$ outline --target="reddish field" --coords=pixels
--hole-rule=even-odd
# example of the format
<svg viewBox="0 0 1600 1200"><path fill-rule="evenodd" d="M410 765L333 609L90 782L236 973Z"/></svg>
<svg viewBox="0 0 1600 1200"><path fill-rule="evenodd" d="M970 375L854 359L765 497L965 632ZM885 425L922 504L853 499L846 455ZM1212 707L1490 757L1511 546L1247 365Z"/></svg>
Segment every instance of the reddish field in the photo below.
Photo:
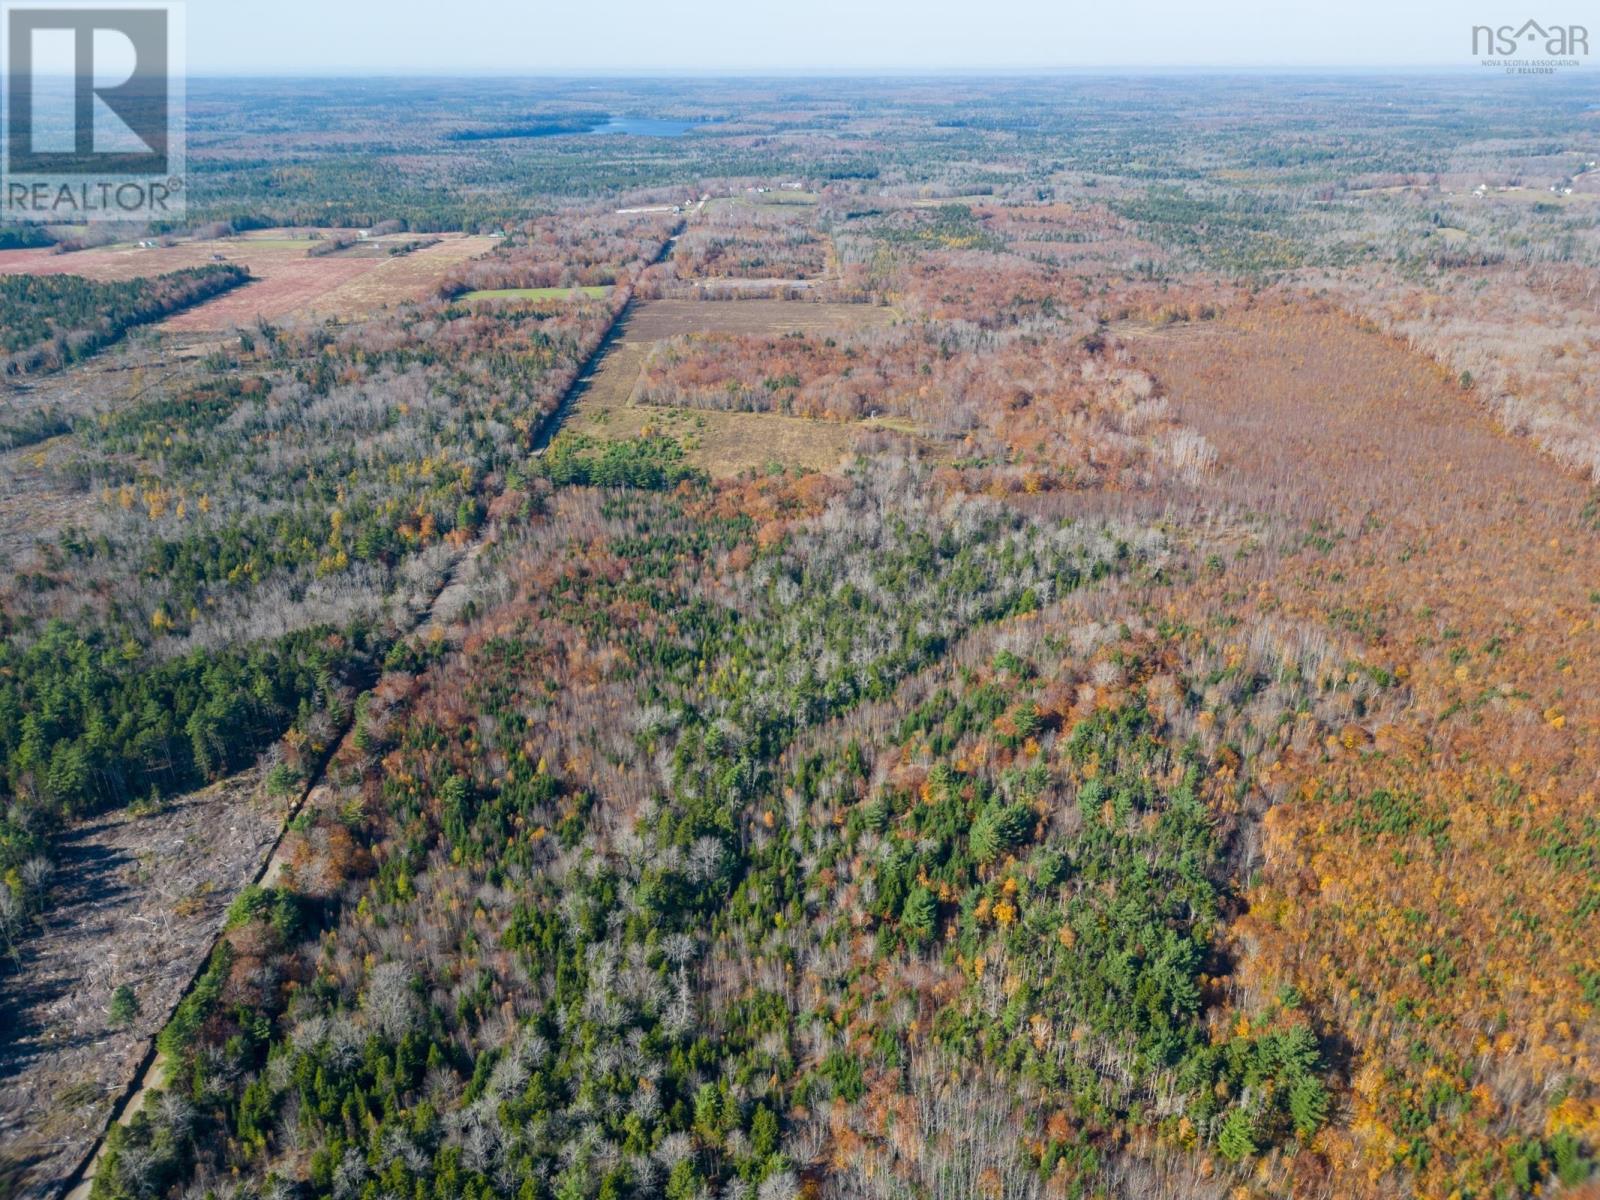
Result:
<svg viewBox="0 0 1600 1200"><path fill-rule="evenodd" d="M1590 852L1600 761L1600 633L1595 622L1600 545L1584 512L1594 493L1520 439L1497 429L1447 371L1345 315L1303 303L1258 305L1216 321L1128 339L1135 360L1158 378L1181 418L1220 449L1213 484L1241 508L1284 518L1289 550L1276 566L1267 554L1231 568L1210 601L1181 597L1171 611L1229 616L1237 648L1276 622L1305 622L1346 640L1345 683L1372 669L1391 671L1403 708L1315 734L1304 710L1291 718L1309 730L1262 774L1279 801L1267 814L1238 935L1240 954L1232 984L1256 999L1293 988L1334 1042L1347 1047L1348 1120L1315 1141L1333 1175L1325 1187L1303 1178L1294 1196L1496 1196L1483 1181L1508 1174L1530 1127L1600 1139L1599 1018L1592 993L1600 912L1563 862ZM1207 735L1246 746L1251 717ZM1421 1104L1441 1114L1418 1123Z"/></svg>
<svg viewBox="0 0 1600 1200"><path fill-rule="evenodd" d="M306 231L264 231L247 237L188 242L152 248L119 245L61 255L42 250L0 251L0 274L73 274L100 281L115 281L155 275L223 260L247 266L258 281L170 319L161 328L176 332L210 332L250 324L261 318L275 321L295 317L361 315L386 305L421 299L455 266L492 248L492 239L456 234L441 235L439 244L400 257L336 254L314 258L306 256L313 243Z"/></svg>

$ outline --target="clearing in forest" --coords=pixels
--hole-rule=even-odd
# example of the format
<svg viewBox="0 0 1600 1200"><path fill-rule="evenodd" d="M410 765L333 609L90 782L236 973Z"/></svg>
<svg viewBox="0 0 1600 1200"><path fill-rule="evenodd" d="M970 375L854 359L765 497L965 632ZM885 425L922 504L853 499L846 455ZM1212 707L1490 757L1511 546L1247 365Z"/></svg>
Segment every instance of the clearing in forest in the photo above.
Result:
<svg viewBox="0 0 1600 1200"><path fill-rule="evenodd" d="M858 433L871 425L830 422L762 413L719 412L632 404L632 395L645 361L658 344L679 335L700 333L773 334L848 331L891 322L894 310L878 306L766 300L738 301L696 301L662 300L641 303L628 316L616 339L585 383L568 426L573 432L605 441L625 440L649 433L670 435L683 443L690 463L721 479L779 464L817 470L832 468L850 449Z"/></svg>
<svg viewBox="0 0 1600 1200"><path fill-rule="evenodd" d="M611 291L609 286L593 285L577 287L539 287L492 289L472 291L460 296L459 300L466 303L474 303L484 301L566 299L576 293L596 298L604 297Z"/></svg>

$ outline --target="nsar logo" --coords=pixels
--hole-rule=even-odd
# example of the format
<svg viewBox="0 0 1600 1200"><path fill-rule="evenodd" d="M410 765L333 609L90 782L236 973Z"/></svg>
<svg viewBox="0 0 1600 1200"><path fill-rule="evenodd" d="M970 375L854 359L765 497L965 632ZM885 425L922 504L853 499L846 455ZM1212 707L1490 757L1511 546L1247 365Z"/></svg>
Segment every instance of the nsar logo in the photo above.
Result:
<svg viewBox="0 0 1600 1200"><path fill-rule="evenodd" d="M1472 27L1472 54L1483 57L1483 65L1502 69L1513 74L1549 74L1562 67L1577 67L1589 53L1589 32L1585 25L1573 24L1546 24L1530 19L1520 25L1508 24L1498 26L1478 25Z"/></svg>

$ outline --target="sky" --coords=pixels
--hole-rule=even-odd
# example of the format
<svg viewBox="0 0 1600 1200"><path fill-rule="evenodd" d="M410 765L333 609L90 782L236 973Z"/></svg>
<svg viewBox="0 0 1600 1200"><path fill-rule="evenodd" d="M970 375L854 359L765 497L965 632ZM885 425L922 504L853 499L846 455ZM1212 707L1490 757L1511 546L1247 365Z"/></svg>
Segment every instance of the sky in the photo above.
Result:
<svg viewBox="0 0 1600 1200"><path fill-rule="evenodd" d="M465 73L565 74L642 73L948 72L1185 67L1215 68L1469 66L1472 25L1539 20L1600 23L1592 2L1550 0L1302 0L429 0L187 0L190 74Z"/></svg>

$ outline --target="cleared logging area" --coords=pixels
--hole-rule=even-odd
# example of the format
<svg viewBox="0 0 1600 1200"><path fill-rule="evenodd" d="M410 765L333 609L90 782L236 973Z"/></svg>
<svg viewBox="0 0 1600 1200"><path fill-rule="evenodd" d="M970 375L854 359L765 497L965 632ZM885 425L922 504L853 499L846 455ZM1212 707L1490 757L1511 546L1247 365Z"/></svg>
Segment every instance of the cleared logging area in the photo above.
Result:
<svg viewBox="0 0 1600 1200"><path fill-rule="evenodd" d="M6 1031L0 1050L0 1194L20 1198L51 1197L100 1136L112 1108L215 937L228 904L259 867L280 830L286 802L265 796L258 771L250 772L174 800L157 814L119 812L82 823L59 843L56 898L43 934L27 943L23 970L9 982L0 1019ZM131 988L138 1011L126 1022L113 1019L109 1004L120 986Z"/></svg>

